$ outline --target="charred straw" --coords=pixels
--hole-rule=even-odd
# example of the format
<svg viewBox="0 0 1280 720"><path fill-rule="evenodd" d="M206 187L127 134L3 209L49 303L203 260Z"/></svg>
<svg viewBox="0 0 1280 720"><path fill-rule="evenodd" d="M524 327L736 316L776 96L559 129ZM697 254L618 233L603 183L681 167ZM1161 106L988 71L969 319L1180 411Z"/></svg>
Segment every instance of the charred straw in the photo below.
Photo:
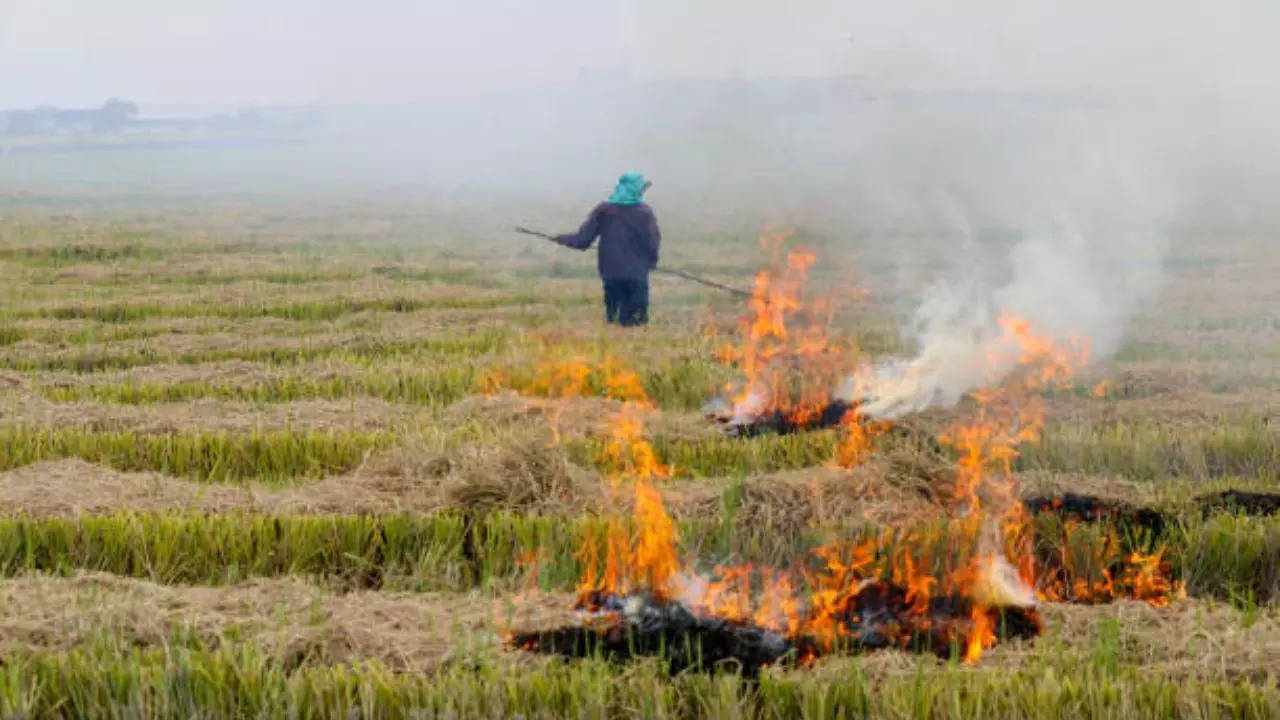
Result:
<svg viewBox="0 0 1280 720"><path fill-rule="evenodd" d="M730 670L753 678L768 666L807 664L818 656L832 653L853 654L891 648L932 653L944 659L958 652L973 631L973 607L969 599L956 595L934 596L923 614L911 606L906 589L885 581L867 582L835 616L841 627L837 638L827 639L801 634L790 636L754 624L695 612L679 602L657 598L647 593L618 594L592 593L584 603L589 614L587 622L543 632L520 633L509 640L512 647L566 657L600 657L616 662L647 656L661 658L672 672ZM991 627L997 628L998 637L1031 639L1041 632L1040 618L1033 608L1008 607L984 609Z"/></svg>
<svg viewBox="0 0 1280 720"><path fill-rule="evenodd" d="M833 398L817 412L807 414L801 418L792 413L777 409L744 420L735 419L731 416L708 413L709 418L721 424L726 436L747 438L768 434L788 435L797 433L838 427L850 410L856 408L856 404Z"/></svg>
<svg viewBox="0 0 1280 720"><path fill-rule="evenodd" d="M1052 513L1074 521L1087 522L1106 522L1147 529L1153 537L1162 533L1168 523L1165 513L1157 509L1089 495L1066 493L1061 495L1043 495L1025 498L1023 502L1028 511L1034 513ZM1256 516L1268 516L1280 513L1280 494L1249 492L1231 489L1198 496L1192 502L1206 516L1218 512L1235 512Z"/></svg>

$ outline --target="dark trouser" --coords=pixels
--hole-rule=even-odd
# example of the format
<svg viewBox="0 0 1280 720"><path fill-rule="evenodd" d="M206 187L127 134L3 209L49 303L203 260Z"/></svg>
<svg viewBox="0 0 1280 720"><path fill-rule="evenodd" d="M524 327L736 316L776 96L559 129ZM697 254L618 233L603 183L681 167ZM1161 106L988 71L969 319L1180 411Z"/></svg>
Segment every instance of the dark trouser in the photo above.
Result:
<svg viewBox="0 0 1280 720"><path fill-rule="evenodd" d="M635 278L611 278L603 279L603 285L607 322L628 326L644 325L647 321L648 301L648 278L646 276Z"/></svg>

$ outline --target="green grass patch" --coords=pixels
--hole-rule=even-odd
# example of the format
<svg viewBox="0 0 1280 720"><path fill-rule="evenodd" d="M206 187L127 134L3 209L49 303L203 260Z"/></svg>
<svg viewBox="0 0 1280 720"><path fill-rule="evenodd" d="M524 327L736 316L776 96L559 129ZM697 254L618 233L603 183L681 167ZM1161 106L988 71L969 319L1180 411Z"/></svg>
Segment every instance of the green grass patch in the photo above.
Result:
<svg viewBox="0 0 1280 720"><path fill-rule="evenodd" d="M641 379L647 395L659 408L691 411L700 410L713 395L720 391L735 374L732 370L719 363L702 358L684 357L664 362L656 368L644 368L641 372Z"/></svg>
<svg viewBox="0 0 1280 720"><path fill-rule="evenodd" d="M328 268L295 268L286 266L276 270L251 271L219 270L204 268L188 271L170 264L155 265L153 269L122 263L117 271L93 277L66 276L56 268L33 272L28 278L29 282L46 285L72 285L102 288L136 288L141 286L196 287L221 287L244 283L255 283L269 285L302 286L319 283L353 282L367 276L367 272L359 270Z"/></svg>
<svg viewBox="0 0 1280 720"><path fill-rule="evenodd" d="M506 345L507 337L487 333L474 339L458 338L431 343L407 343L352 350L348 348L341 358L349 363L371 366L350 376L320 378L288 376L250 384L189 381L170 383L113 383L42 387L41 393L54 402L78 402L91 401L133 405L194 400L206 398L273 403L309 399L343 399L359 396L377 397L390 401L441 407L476 392L477 371L474 363L455 361L429 363L425 370L416 363L398 370L384 367L430 352L455 356L493 352ZM646 391L660 408L690 410L698 409L721 383L722 369L713 363L685 360L666 363L641 375ZM268 364L283 365L281 354L273 353L265 359ZM606 390L600 382L594 391L604 394ZM303 360L301 354L289 365Z"/></svg>
<svg viewBox="0 0 1280 720"><path fill-rule="evenodd" d="M436 283L495 289L508 288L510 283L491 273L486 273L476 268L449 268L406 266L377 266L371 270L376 276L398 281Z"/></svg>
<svg viewBox="0 0 1280 720"><path fill-rule="evenodd" d="M128 242L117 244L105 244L82 242L72 242L53 245L0 248L0 259L12 259L36 266L47 266L60 267L74 264L91 263L99 264L162 258L165 253L162 248L137 242Z"/></svg>
<svg viewBox="0 0 1280 720"><path fill-rule="evenodd" d="M298 376L276 377L262 382L228 383L205 381L188 381L172 383L121 383L68 386L46 386L40 390L50 401L67 403L88 401L132 405L183 402L209 398L260 403L278 403L316 399L347 399L360 396L374 397L395 403L411 403L441 408L475 391L475 370L471 364L441 363L427 370L413 369L363 372L351 377L344 376L316 378Z"/></svg>
<svg viewBox="0 0 1280 720"><path fill-rule="evenodd" d="M80 329L68 329L64 327L41 328L37 330L23 330L27 339L58 346L74 346L86 348L101 343L111 343L150 339L174 333L173 328L160 326L151 326L140 324L111 325L97 325Z"/></svg>
<svg viewBox="0 0 1280 720"><path fill-rule="evenodd" d="M22 340L26 337L26 333L22 330L18 328L6 325L0 325L0 347L12 345Z"/></svg>
<svg viewBox="0 0 1280 720"><path fill-rule="evenodd" d="M580 550L590 542L602 564L607 544L606 522L599 517L535 516L500 512L467 514L450 511L429 515L272 515L252 513L124 513L41 518L0 517L0 575L87 570L151 579L156 582L222 584L260 576L302 575L359 587L391 587L423 590L485 588L501 590L532 583L547 591L573 589L584 573ZM752 564L758 567L792 568L800 561L816 571L824 562L811 556L812 550L838 537L850 542L876 537L875 571L887 577L894 562L910 556L915 566L941 576L968 565L975 542L973 524L934 523L906 532L874 527L851 517L846 527L824 531L759 523L741 527L728 512L721 518L677 521L681 555L699 571L711 572L717 564ZM1208 578L1206 565L1197 586L1216 593L1234 585L1228 576ZM1175 539L1182 557L1202 543L1196 530ZM1086 551L1092 538L1076 533L1066 543L1074 551ZM637 528L626 518L622 525L633 538Z"/></svg>
<svg viewBox="0 0 1280 720"><path fill-rule="evenodd" d="M1170 541L1171 557L1179 564L1190 594L1212 596L1236 601L1267 602L1280 598L1280 518L1259 518L1222 514L1203 521L1195 520L1176 529Z"/></svg>
<svg viewBox="0 0 1280 720"><path fill-rule="evenodd" d="M224 584L258 576L307 575L361 587L396 587L422 590L457 589L525 582L531 569L525 559L537 556L537 582L545 590L571 590L583 572L577 553L588 536L604 550L604 523L598 519L494 513L472 516L449 512L424 516L201 514L126 513L45 518L0 517L0 575L39 571L63 573L78 569L108 572L166 583ZM780 564L807 551L815 538L786 537L769 542L768 534L758 528L738 533L722 522L682 521L678 525L688 551Z"/></svg>
<svg viewBox="0 0 1280 720"><path fill-rule="evenodd" d="M1183 427L1153 422L1063 425L1047 429L1040 444L1025 446L1017 463L1018 469L1099 474L1116 474L1142 480L1153 480L1170 478L1203 479L1237 476L1274 479L1280 475L1280 436L1264 417L1243 417L1206 425Z"/></svg>
<svg viewBox="0 0 1280 720"><path fill-rule="evenodd" d="M1223 361L1272 361L1280 358L1280 349L1268 345L1231 342L1215 338L1204 338L1189 344L1182 344L1158 340L1133 340L1122 346L1112 360L1117 364L1164 362L1187 364L1191 363Z"/></svg>
<svg viewBox="0 0 1280 720"><path fill-rule="evenodd" d="M40 429L23 426L0 428L0 471L44 460L74 457L108 465L120 471L153 471L208 482L234 482L251 480L266 483L286 483L301 479L345 472L357 466L368 452L391 444L392 438L388 433L343 431L319 432L280 431L243 433L207 432L153 434L130 431L103 431L78 428Z"/></svg>
<svg viewBox="0 0 1280 720"><path fill-rule="evenodd" d="M322 577L353 586L380 587L389 575L420 589L460 588L474 584L476 569L463 554L464 522L460 516L445 515L420 518L405 516L272 516L249 514L123 514L37 519L17 517L0 519L0 571L7 575L36 571L61 573L76 569L93 570L173 584L195 583L224 584L261 576L300 575Z"/></svg>
<svg viewBox="0 0 1280 720"><path fill-rule="evenodd" d="M64 320L86 319L107 323L127 323L161 317L174 318L219 317L231 319L246 319L271 317L288 320L318 322L331 321L344 315L365 312L406 313L428 310L477 309L550 304L563 307L584 305L589 298L574 296L551 297L528 293L507 295L458 295L435 298L394 297L365 299L333 298L278 304L262 302L221 303L213 301L176 305L161 303L72 304L46 308L16 310L13 316L21 318L43 317Z"/></svg>
<svg viewBox="0 0 1280 720"><path fill-rule="evenodd" d="M0 367L22 371L60 371L87 373L126 369L163 363L189 365L236 360L262 363L274 366L297 365L318 360L361 365L382 365L407 362L424 362L496 352L506 348L512 340L512 332L504 328L492 328L467 334L399 341L371 339L353 342L336 341L308 343L293 347L245 347L199 350L183 352L149 346L115 351L104 345L87 345L69 353L42 355L11 354L0 356Z"/></svg>
<svg viewBox="0 0 1280 720"><path fill-rule="evenodd" d="M711 360L686 356L670 359L663 359L648 367L638 363L619 363L619 367L636 372L646 397L661 409L698 410L733 376L733 370ZM499 385L525 393L553 397L561 397L565 387L572 387L572 383L554 377L546 368L566 362L567 358L560 361L548 361L542 364L528 363L514 367L498 367L492 369L500 379ZM595 357L596 353L585 351L581 355L585 373L582 387L578 389L583 395L622 399L609 384L609 378L603 361ZM626 356L628 348L613 348L622 356Z"/></svg>
<svg viewBox="0 0 1280 720"><path fill-rule="evenodd" d="M373 661L353 666L303 664L251 643L211 648L194 639L179 639L164 648L137 648L115 638L67 652L18 652L7 658L0 680L0 711L8 717L253 718L492 718L496 717L651 718L928 718L935 720L990 718L1062 720L1072 718L1194 717L1204 720L1259 720L1280 714L1280 695L1273 682L1226 677L1207 679L1177 677L1130 665L1112 667L1033 652L1023 667L964 668L921 661L916 671L869 677L855 664L824 672L766 673L757 684L734 674L689 673L671 677L654 662L619 667L597 660L536 665L536 669L491 660L485 650L471 652L472 659L428 674L398 673Z"/></svg>
<svg viewBox="0 0 1280 720"><path fill-rule="evenodd" d="M301 286L314 283L335 282L352 282L366 276L365 272L355 270L287 268L260 272L220 272L204 270L188 273L124 273L94 280L92 284L115 286L142 283L157 285L204 286L223 286L242 283L260 283L274 285Z"/></svg>
<svg viewBox="0 0 1280 720"><path fill-rule="evenodd" d="M392 298L359 300L339 298L330 300L319 300L275 305L248 303L221 304L213 302L183 305L170 305L161 303L69 305L29 312L39 316L51 317L60 320L87 319L105 323L129 323L160 317L221 317L231 319L246 319L268 317L290 320L319 322L330 321L343 315L361 312L413 312L429 306L426 302L409 298Z"/></svg>

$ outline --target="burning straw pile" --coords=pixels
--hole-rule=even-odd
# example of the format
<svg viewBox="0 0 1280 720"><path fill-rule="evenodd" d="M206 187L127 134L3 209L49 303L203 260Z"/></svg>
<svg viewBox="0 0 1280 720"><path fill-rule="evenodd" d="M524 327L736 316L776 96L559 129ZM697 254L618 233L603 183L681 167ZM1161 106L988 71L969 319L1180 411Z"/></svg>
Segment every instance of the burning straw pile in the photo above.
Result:
<svg viewBox="0 0 1280 720"><path fill-rule="evenodd" d="M605 450L612 492L634 494L634 519L609 518L601 535L583 539L576 624L545 632L513 632L509 643L526 650L570 656L601 656L621 660L640 655L661 655L673 670L730 666L749 674L779 663L806 664L823 655L894 648L974 661L1001 639L1036 637L1042 625L1035 605L1045 601L1102 602L1125 596L1163 605L1182 592L1159 548L1127 549L1113 529L1097 532L1070 521L1045 536L1020 497L1010 469L1019 445L1038 441L1044 418L1038 391L1065 380L1088 356L1078 347L1064 347L1034 333L1028 324L1008 315L1000 317L997 346L1017 369L972 392L973 414L937 437L956 456L955 485L949 501L951 521L923 530L886 529L871 537L828 543L786 569L720 565L707 570L682 561L676 530L653 483L669 475L642 433L645 414L654 411L632 375L614 365L607 374L613 397L626 397ZM800 293L813 255L792 250L776 268L758 275L742 346L723 353L743 371L724 422L739 435L767 427L780 432L839 424L843 438L834 461L848 468L863 463L874 453L875 440L892 424L864 416L856 404L834 398L833 387L853 385L873 400L877 394L857 375L866 362L850 346L831 340L829 309L822 303L804 303Z"/></svg>
<svg viewBox="0 0 1280 720"><path fill-rule="evenodd" d="M770 267L757 272L748 306L749 312L740 323L741 343L722 346L718 353L720 361L738 369L741 379L725 388L727 396L708 403L705 414L722 424L727 435L748 437L766 432L785 434L806 430L837 427L857 411L855 403L834 394L850 367L863 362L855 346L836 337L831 328L833 305L828 297L809 298L805 293L808 270L816 260L815 254L798 248L783 252L788 235L762 238L762 246L773 254Z"/></svg>
<svg viewBox="0 0 1280 720"><path fill-rule="evenodd" d="M581 623L547 632L515 634L510 643L526 650L576 657L600 656L618 661L650 654L664 658L672 671L729 667L751 676L774 664L806 665L822 655L894 649L933 653L940 657L960 656L971 662L1000 638L1033 638L1041 629L1033 598L1023 593L1007 565L974 563L964 571L948 575L949 586L938 593L933 575L915 571L907 554L882 579L876 570L876 540L860 544L825 548L814 555L824 566L811 573L786 573L742 567L716 569L715 580L707 581L685 570L665 578L650 577L637 583L627 576L614 583L598 580L583 587L577 605ZM635 552L654 539L641 528ZM796 578L803 575L810 588L804 595L797 591Z"/></svg>

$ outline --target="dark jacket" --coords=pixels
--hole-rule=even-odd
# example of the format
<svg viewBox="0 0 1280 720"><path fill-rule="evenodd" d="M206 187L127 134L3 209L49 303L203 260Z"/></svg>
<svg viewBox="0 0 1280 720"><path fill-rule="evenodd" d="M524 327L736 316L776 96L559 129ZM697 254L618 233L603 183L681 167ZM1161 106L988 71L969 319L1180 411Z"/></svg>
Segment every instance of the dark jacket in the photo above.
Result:
<svg viewBox="0 0 1280 720"><path fill-rule="evenodd" d="M598 265L602 279L644 278L657 265L659 257L660 235L655 215L647 204L623 205L604 202L595 207L577 233L556 236L555 241L568 247L586 251L599 236Z"/></svg>

